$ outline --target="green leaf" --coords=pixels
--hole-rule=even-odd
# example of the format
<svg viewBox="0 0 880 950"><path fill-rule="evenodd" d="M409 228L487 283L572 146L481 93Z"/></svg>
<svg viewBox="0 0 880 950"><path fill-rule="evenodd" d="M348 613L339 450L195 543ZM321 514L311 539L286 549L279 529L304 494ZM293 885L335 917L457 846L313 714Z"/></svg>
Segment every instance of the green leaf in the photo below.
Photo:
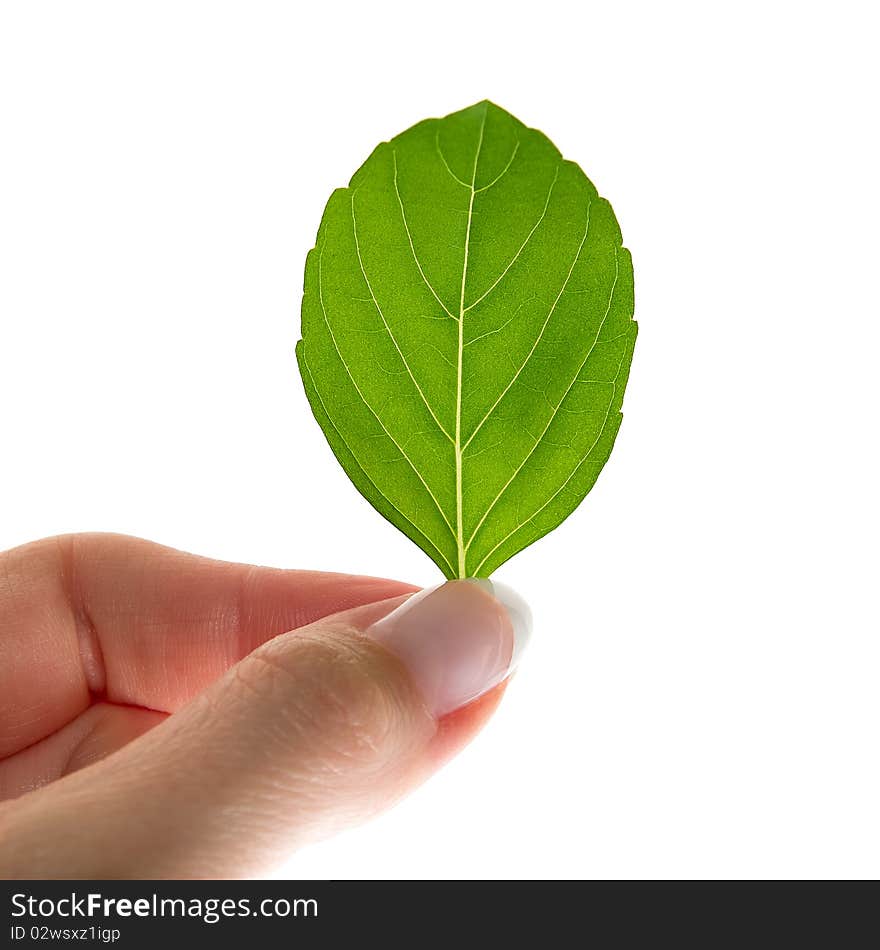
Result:
<svg viewBox="0 0 880 950"><path fill-rule="evenodd" d="M564 159L550 141L495 105L483 102L441 119L427 119L376 148L345 189L332 193L306 266L298 361L311 407L341 465L365 498L432 558L447 577L484 576L564 520L590 490L611 451L621 420L620 409L634 344L632 265L612 210L577 165Z"/></svg>

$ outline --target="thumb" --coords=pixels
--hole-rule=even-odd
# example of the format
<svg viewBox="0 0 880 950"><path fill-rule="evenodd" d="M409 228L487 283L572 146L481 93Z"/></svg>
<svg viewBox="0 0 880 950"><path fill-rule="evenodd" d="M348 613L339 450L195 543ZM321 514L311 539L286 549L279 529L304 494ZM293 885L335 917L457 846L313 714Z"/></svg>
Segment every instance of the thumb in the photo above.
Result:
<svg viewBox="0 0 880 950"><path fill-rule="evenodd" d="M0 813L0 831L5 843L0 875L12 877L160 878L252 876L260 873L300 845L360 821L388 806L426 777L487 718L493 705L490 692L507 677L530 624L527 607L508 589L488 581L454 581L417 594L337 614L264 643L167 721L102 761L8 804Z"/></svg>

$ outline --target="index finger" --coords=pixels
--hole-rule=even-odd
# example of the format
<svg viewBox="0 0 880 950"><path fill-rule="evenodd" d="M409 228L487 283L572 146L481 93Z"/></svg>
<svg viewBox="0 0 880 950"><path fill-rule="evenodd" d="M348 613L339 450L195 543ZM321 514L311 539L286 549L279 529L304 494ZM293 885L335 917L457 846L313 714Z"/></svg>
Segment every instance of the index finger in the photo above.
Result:
<svg viewBox="0 0 880 950"><path fill-rule="evenodd" d="M397 581L335 573L279 570L207 559L120 534L63 535L0 553L0 757L10 755L52 734L98 699L167 712L175 711L263 641L336 612L411 592L416 588Z"/></svg>

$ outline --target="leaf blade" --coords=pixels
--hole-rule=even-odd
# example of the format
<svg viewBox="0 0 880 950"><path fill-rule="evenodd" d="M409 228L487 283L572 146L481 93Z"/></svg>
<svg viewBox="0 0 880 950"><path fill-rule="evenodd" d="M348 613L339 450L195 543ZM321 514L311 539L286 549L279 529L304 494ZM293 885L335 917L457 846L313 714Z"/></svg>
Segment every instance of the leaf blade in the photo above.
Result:
<svg viewBox="0 0 880 950"><path fill-rule="evenodd" d="M485 101L440 120L426 120L377 147L346 188L331 195L307 266L298 357L308 398L336 456L359 490L380 512L424 549L447 576L486 576L508 558L560 523L588 493L614 445L636 332L632 316L632 267L612 211L576 164L564 160L545 136Z"/></svg>

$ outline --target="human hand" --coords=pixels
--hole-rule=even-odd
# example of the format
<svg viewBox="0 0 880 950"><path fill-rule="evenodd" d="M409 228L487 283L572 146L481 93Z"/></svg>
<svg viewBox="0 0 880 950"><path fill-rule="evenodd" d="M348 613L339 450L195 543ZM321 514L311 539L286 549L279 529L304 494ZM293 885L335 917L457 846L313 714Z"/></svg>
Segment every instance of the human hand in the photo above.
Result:
<svg viewBox="0 0 880 950"><path fill-rule="evenodd" d="M143 541L114 535L78 535L47 539L0 554L0 800L0 878L212 878L257 876L300 845L361 821L391 804L433 772L471 738L494 710L529 625L528 610L512 593L495 584L455 581L413 597L414 587L394 581L329 573L275 570L208 560Z"/></svg>

